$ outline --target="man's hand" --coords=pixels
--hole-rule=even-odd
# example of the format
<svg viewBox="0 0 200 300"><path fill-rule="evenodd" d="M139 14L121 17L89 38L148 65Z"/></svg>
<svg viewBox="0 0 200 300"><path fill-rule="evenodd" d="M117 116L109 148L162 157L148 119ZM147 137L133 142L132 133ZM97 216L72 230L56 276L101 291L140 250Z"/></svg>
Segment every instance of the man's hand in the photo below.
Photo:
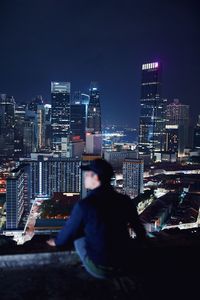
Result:
<svg viewBox="0 0 200 300"><path fill-rule="evenodd" d="M46 241L46 243L50 246L55 247L56 246L55 241L56 240L52 238Z"/></svg>

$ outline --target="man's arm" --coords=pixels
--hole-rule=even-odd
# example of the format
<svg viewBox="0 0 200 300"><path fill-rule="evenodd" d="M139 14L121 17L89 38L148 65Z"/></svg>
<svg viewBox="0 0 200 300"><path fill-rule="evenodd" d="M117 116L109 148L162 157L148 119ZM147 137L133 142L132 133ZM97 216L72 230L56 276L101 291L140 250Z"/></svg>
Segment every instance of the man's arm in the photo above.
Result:
<svg viewBox="0 0 200 300"><path fill-rule="evenodd" d="M58 234L55 240L55 245L58 246L66 246L67 244L72 242L77 237L81 230L83 230L83 218L81 209L79 203L77 203L74 207L71 214L70 218L67 220L65 224L61 230Z"/></svg>
<svg viewBox="0 0 200 300"><path fill-rule="evenodd" d="M145 239L147 236L146 231L140 219L138 214L137 209L133 201L133 200L128 197L127 196L128 204L128 210L127 212L128 216L128 220L131 227L134 231L137 239Z"/></svg>

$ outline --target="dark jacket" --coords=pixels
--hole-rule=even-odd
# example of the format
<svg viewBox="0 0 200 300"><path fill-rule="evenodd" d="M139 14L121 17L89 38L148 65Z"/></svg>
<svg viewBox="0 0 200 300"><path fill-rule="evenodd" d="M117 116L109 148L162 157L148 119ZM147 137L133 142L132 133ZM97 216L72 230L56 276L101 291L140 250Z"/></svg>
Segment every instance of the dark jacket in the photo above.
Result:
<svg viewBox="0 0 200 300"><path fill-rule="evenodd" d="M104 265L116 265L123 256L128 254L128 249L130 245L130 240L131 240L128 229L128 223L135 233L138 239L142 239L145 238L146 234L145 230L139 219L137 211L133 201L126 195L121 194L115 191L112 186L101 186L89 192L86 198L79 201L74 207L71 216L59 233L55 241L57 246L66 246L81 236L85 236L87 252L89 257L94 263Z"/></svg>

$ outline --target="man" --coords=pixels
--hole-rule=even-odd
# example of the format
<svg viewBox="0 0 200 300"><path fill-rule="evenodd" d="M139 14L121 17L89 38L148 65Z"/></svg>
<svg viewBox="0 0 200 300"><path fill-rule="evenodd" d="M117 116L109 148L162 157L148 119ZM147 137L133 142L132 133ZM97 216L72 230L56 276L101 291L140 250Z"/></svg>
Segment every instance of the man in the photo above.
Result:
<svg viewBox="0 0 200 300"><path fill-rule="evenodd" d="M74 242L75 248L87 271L92 275L99 278L106 278L113 275L117 269L124 267L133 253L130 252L131 239L129 232L130 226L136 234L136 240L143 240L146 236L145 230L139 219L136 208L132 200L126 195L116 192L110 184L111 179L113 175L113 170L111 165L104 159L96 159L89 164L81 167L84 172L85 170L84 179L85 188L90 190L87 196L76 204L69 219L59 233L55 240L51 239L46 242L51 246L67 246Z"/></svg>

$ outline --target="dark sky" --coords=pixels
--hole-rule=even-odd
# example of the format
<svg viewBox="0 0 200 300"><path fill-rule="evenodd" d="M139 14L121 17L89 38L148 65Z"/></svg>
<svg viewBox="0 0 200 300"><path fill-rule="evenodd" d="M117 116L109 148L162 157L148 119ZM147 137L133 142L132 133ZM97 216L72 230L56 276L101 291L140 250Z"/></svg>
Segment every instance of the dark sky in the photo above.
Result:
<svg viewBox="0 0 200 300"><path fill-rule="evenodd" d="M190 104L193 118L200 112L200 18L198 1L142 0L138 1L130 0L117 1L91 0L0 0L0 92L14 96L17 102L24 101L28 102L36 95L41 94L50 103L50 81L71 81L73 90L82 90L87 92L91 81L98 81L101 89L101 101L104 121L133 125L137 126L138 120L141 71L141 63L159 60L163 62L163 96L169 99L178 98L184 103Z"/></svg>

